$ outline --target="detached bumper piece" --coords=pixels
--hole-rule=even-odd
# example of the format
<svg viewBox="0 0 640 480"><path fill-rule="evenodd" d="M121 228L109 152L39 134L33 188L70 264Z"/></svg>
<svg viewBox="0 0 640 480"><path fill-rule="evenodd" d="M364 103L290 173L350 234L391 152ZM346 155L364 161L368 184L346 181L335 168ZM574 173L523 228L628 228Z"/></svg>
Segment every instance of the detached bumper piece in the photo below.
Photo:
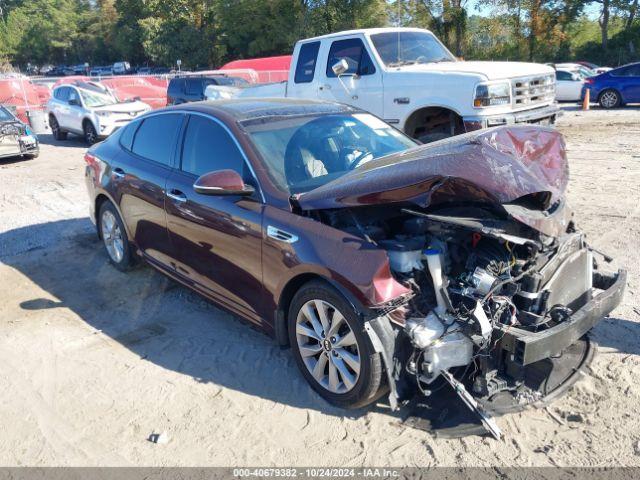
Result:
<svg viewBox="0 0 640 480"><path fill-rule="evenodd" d="M496 328L495 335L500 339L501 348L511 353L513 361L517 364L525 366L559 354L581 338L620 303L625 289L627 274L626 270L619 270L616 274L606 275L597 272L593 273L593 286L602 291L564 321L546 330L537 333L510 327L502 325Z"/></svg>

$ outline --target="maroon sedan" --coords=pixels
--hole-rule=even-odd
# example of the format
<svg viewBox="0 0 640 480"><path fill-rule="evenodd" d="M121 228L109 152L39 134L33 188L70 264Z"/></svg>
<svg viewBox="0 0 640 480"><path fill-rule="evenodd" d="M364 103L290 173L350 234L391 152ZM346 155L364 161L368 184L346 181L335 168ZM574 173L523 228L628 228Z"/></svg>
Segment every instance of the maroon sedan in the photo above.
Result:
<svg viewBox="0 0 640 480"><path fill-rule="evenodd" d="M574 226L564 196L568 175L563 139L555 130L539 127L500 127L421 146L372 115L345 105L296 100L236 100L183 105L152 112L134 121L87 152L86 180L91 197L91 215L111 261L121 271L130 268L139 258L274 336L280 345L290 345L300 370L313 388L329 402L346 407L366 406L387 392L393 408L419 392L429 394L437 382L449 384L496 434L486 411L508 411L553 397L574 379L593 352L586 333L619 303L625 283L624 270L609 275L598 270L592 251Z"/></svg>

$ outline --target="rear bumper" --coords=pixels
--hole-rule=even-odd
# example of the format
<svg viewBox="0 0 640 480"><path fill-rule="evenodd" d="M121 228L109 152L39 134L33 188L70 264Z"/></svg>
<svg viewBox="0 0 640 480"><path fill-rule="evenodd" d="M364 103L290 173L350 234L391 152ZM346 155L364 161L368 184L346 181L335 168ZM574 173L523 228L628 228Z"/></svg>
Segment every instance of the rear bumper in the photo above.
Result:
<svg viewBox="0 0 640 480"><path fill-rule="evenodd" d="M496 327L496 335L500 340L501 348L511 353L514 362L521 365L527 365L556 355L566 348L574 343L596 325L603 318L611 312L621 302L626 284L627 272L620 269L617 273L606 275L597 272L593 272L593 286L602 291L563 322L547 330L536 333L501 325Z"/></svg>
<svg viewBox="0 0 640 480"><path fill-rule="evenodd" d="M483 116L467 116L463 118L465 128L467 132L489 127L522 123L549 125L553 124L562 113L558 104L554 102L552 105L525 111L506 114Z"/></svg>

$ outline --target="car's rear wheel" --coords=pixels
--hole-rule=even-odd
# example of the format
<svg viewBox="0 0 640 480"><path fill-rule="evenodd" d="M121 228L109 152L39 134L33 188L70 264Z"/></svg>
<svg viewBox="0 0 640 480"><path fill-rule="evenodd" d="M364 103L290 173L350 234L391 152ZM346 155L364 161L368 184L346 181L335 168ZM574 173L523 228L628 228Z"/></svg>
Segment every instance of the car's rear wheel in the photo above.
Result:
<svg viewBox="0 0 640 480"><path fill-rule="evenodd" d="M620 95L616 90L608 89L601 93L599 100L600 106L607 109L615 108L619 107L621 103L621 99Z"/></svg>
<svg viewBox="0 0 640 480"><path fill-rule="evenodd" d="M375 352L361 322L353 308L339 292L324 282L314 281L304 285L296 294L291 303L288 319L289 337L295 359L303 375L314 390L330 403L345 408L357 408L372 403L381 395L383 382L383 369L380 355Z"/></svg>
<svg viewBox="0 0 640 480"><path fill-rule="evenodd" d="M135 255L131 246L123 223L114 205L110 201L105 201L101 206L99 212L99 230L102 241L110 261L115 267L122 271L128 271L135 263Z"/></svg>
<svg viewBox="0 0 640 480"><path fill-rule="evenodd" d="M50 115L49 120L49 125L55 140L59 141L63 141L67 139L67 132L62 131L56 118L52 115Z"/></svg>
<svg viewBox="0 0 640 480"><path fill-rule="evenodd" d="M85 121L83 125L84 139L88 145L92 145L96 142L98 138L96 130L91 121Z"/></svg>

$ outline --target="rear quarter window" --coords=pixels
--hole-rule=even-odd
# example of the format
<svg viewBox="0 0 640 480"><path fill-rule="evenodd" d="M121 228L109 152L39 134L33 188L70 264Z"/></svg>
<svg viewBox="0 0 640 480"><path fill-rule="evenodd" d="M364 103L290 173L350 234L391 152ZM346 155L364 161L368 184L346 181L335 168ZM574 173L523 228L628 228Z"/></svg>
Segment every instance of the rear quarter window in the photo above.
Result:
<svg viewBox="0 0 640 480"><path fill-rule="evenodd" d="M132 122L123 128L123 130L120 135L120 139L119 139L121 146L130 151L131 151L133 142L134 136L140 124L139 120L135 122Z"/></svg>
<svg viewBox="0 0 640 480"><path fill-rule="evenodd" d="M183 89L184 79L172 79L169 84L169 85L168 89L169 93L176 94L182 93Z"/></svg>

